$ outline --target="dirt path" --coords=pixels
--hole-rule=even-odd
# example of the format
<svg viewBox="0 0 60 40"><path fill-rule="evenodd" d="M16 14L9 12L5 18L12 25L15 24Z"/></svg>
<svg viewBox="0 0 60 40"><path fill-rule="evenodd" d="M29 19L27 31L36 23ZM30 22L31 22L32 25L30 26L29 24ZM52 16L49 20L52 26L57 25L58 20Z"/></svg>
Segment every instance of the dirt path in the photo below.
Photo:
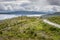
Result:
<svg viewBox="0 0 60 40"><path fill-rule="evenodd" d="M60 28L60 25L52 22L46 19L43 19L43 23L44 22L53 26Z"/></svg>

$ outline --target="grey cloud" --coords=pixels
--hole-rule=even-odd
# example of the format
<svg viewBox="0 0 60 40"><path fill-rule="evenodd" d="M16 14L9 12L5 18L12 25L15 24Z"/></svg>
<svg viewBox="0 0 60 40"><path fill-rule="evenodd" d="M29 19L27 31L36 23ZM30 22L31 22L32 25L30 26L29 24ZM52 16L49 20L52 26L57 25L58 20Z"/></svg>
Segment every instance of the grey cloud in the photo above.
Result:
<svg viewBox="0 0 60 40"><path fill-rule="evenodd" d="M55 5L59 5L60 7L60 0L29 0L33 2L38 2L40 5L41 2L45 4Z"/></svg>
<svg viewBox="0 0 60 40"><path fill-rule="evenodd" d="M1 11L3 10L8 10L8 11L11 11L11 10L16 11L16 10L32 10L32 11L41 11L42 10L42 11L50 11L50 10L53 10L54 11L56 9L56 10L59 9L60 10L60 6L57 7L57 5L60 5L60 0L22 0L22 1L24 1L24 2L22 2L23 3L19 2L19 3L21 3L21 4L8 3L8 4L6 2L4 4L1 4L1 6L0 6L1 8L0 7ZM2 0L2 1L9 1L9 0ZM10 1L15 1L15 0L10 0ZM21 0L18 0L18 1L21 1ZM25 1L27 1L26 3ZM27 2L29 2L28 4ZM14 2L17 3L17 2ZM54 10L53 10L54 7ZM0 0L1 1L1 0Z"/></svg>
<svg viewBox="0 0 60 40"><path fill-rule="evenodd" d="M34 2L36 2L41 5L44 5L40 3L44 3L45 6L45 4L56 5L60 5L60 0L28 0L31 1L33 3ZM0 2L3 1L16 1L18 0L0 0ZM20 0L17 1L21 1L22 0ZM24 0L24 1L25 1L26 0ZM37 4L36 3L36 5L37 5Z"/></svg>
<svg viewBox="0 0 60 40"><path fill-rule="evenodd" d="M60 0L46 0L48 1L50 5L59 5L60 7Z"/></svg>
<svg viewBox="0 0 60 40"><path fill-rule="evenodd" d="M16 1L14 0L0 0L0 2L5 1Z"/></svg>

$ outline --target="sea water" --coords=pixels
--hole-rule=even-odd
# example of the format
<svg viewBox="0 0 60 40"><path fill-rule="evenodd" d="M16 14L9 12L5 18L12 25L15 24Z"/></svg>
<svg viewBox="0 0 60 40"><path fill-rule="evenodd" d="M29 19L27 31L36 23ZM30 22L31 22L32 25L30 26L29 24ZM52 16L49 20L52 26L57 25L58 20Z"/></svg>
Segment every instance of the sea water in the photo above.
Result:
<svg viewBox="0 0 60 40"><path fill-rule="evenodd" d="M39 14L29 15L23 15L17 14L19 15L11 14L0 14L0 20L9 19L20 16L27 16L28 17L39 16L39 17L43 15L44 14L40 14L38 15Z"/></svg>
<svg viewBox="0 0 60 40"><path fill-rule="evenodd" d="M42 12L30 11L17 11L13 12L8 12L0 13L0 20L8 19L20 16L26 16L30 17L35 16L39 16L39 17L45 14L48 14L46 12Z"/></svg>

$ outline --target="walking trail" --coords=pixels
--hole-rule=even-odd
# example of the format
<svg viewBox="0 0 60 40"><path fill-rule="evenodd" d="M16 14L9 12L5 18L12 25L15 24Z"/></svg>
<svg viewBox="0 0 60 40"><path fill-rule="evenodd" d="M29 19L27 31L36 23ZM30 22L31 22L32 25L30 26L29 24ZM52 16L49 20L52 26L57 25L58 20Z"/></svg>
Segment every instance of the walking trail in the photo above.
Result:
<svg viewBox="0 0 60 40"><path fill-rule="evenodd" d="M46 19L43 19L43 23L44 22L50 25L60 28L60 25L56 23L54 23Z"/></svg>

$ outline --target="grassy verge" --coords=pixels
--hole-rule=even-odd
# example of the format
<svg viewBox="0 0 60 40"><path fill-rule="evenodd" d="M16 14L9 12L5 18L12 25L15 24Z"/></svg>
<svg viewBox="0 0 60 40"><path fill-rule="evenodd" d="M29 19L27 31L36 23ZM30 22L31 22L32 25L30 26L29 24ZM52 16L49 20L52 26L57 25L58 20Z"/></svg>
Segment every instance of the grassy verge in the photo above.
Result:
<svg viewBox="0 0 60 40"><path fill-rule="evenodd" d="M55 23L60 24L60 16L55 16L57 17L51 17L47 19L50 20L50 21Z"/></svg>

